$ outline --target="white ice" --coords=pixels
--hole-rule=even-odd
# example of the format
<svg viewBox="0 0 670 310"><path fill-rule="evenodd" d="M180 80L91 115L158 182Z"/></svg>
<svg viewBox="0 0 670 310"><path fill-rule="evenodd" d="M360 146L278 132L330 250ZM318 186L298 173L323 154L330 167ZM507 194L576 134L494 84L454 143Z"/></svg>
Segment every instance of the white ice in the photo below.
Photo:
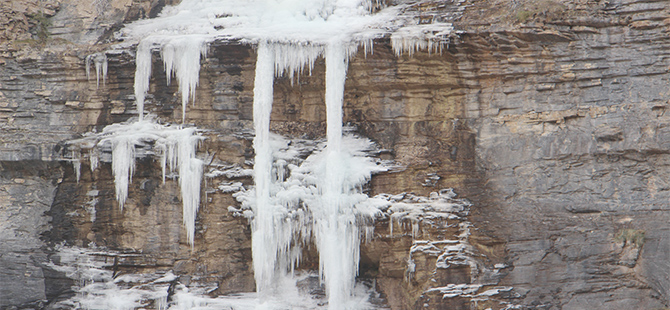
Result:
<svg viewBox="0 0 670 310"><path fill-rule="evenodd" d="M225 310L300 309L307 310L327 308L318 295L310 295L308 291L315 288L309 285L314 275L309 273L301 273L292 278L284 278L280 284L283 289L280 298L259 299L257 293L245 293L213 298L206 295L211 288L206 287L190 289L179 283L179 277L171 272L143 273L132 273L118 274L114 271L114 262L137 254L120 253L104 249L57 246L46 267L57 271L74 282L72 289L75 294L71 298L58 301L53 305L55 309L118 310L148 309L167 310ZM366 299L375 289L359 284L356 288L358 298L351 301L351 306L361 309L373 309ZM298 286L298 281L304 284Z"/></svg>
<svg viewBox="0 0 670 310"><path fill-rule="evenodd" d="M157 310L167 310L167 291L171 281L175 280L176 276L170 272L162 274L130 274L115 276L113 269L115 260L125 254L116 253L108 250L99 250L94 247L85 249L75 247L57 246L47 266L61 273L74 282L73 290L76 294L70 299L58 301L53 306L57 309L79 309L94 310L98 309L115 310L132 310L145 307L153 303Z"/></svg>
<svg viewBox="0 0 670 310"><path fill-rule="evenodd" d="M102 52L94 54L86 56L86 71L87 79L91 80L90 79L91 64L93 63L95 67L96 75L96 87L99 88L100 80L101 75L103 80L103 85L107 84L106 83L108 67L108 60L106 54Z"/></svg>
<svg viewBox="0 0 670 310"><path fill-rule="evenodd" d="M184 128L180 126L158 124L155 119L150 118L142 120L110 125L104 128L101 133L92 133L79 140L69 142L78 149L88 149L92 167L98 163L99 158L97 154L107 151L111 153L112 172L114 177L116 199L122 211L128 196L128 187L132 180L135 167L135 161L137 157L158 156L162 166L163 181L168 170L178 173L183 209L183 220L189 244L193 245L195 229L195 220L200 201L200 190L203 171L203 162L195 156L198 142L204 139L194 128Z"/></svg>
<svg viewBox="0 0 670 310"><path fill-rule="evenodd" d="M391 34L391 41L393 50L397 56L407 53L411 57L416 51L425 50L431 53L436 52L441 53L444 45L448 44L450 36L454 30L452 23L434 23L432 24L410 24L398 29Z"/></svg>
<svg viewBox="0 0 670 310"><path fill-rule="evenodd" d="M368 0L183 0L179 5L165 8L158 18L136 22L126 27L121 35L128 40L138 42L136 61L135 94L139 118L143 119L145 98L149 90L152 50L159 50L169 84L173 74L177 78L182 99L182 123L185 117L187 101L194 100L199 77L200 59L206 52L207 43L217 40L240 40L257 46L257 55L253 109L255 136L253 143L255 154L253 195L236 195L248 208L242 212L251 220L254 267L257 289L261 301L276 296L281 285L299 263L303 245L313 240L319 252L319 273L326 287L330 309L350 309L358 267L361 235L369 236L372 222L381 212L376 207L379 202L362 194L362 187L378 169L359 152L360 148L345 148L342 132L342 106L348 61L361 43L369 51L372 40L400 28L399 34L391 37L395 52L412 52L419 48L432 48L432 40L447 35L450 30L446 24L438 31L430 31L397 17L400 8L391 7L372 14L372 7L379 3ZM269 128L272 106L274 77L285 74L292 80L305 69L311 70L316 59L321 56L326 60L326 82L327 136L326 147L298 165L294 157L283 154L273 146ZM184 219L191 244L194 219L199 197L199 177L202 173L202 162L194 158L193 147L187 152L178 151L179 160L175 158L174 146L165 143L162 164L174 167L178 161L184 208ZM119 137L114 140L114 172L117 184L117 197L123 206L134 165L133 141Z"/></svg>
<svg viewBox="0 0 670 310"><path fill-rule="evenodd" d="M206 52L206 43L218 40L241 40L252 44L269 43L280 43L275 50L275 65L283 69L275 71L279 74L285 69L291 79L305 67L310 67L329 42L355 43L364 45L366 52L370 50L372 40L388 34L400 28L400 33L392 37L395 51L412 51L419 47L433 46L431 42L440 39L451 30L447 24L437 26L439 31L430 32L424 27L418 27L413 19L399 16L400 7L388 7L372 15L371 11L379 2L368 0L253 0L240 2L235 0L184 0L179 5L166 7L158 18L139 21L126 26L121 32L120 36L131 42L138 42L136 61L135 92L138 114L142 115L151 72L151 49L160 50L169 84L172 73L177 77L182 98L183 114L190 96L194 96L197 84L200 56Z"/></svg>
<svg viewBox="0 0 670 310"><path fill-rule="evenodd" d="M327 148L324 143L317 145L308 141L294 140L289 141L275 135L270 135L270 181L266 186L269 193L263 197L258 194L258 188L245 192L239 192L234 195L242 204L242 209L228 208L235 213L252 218L252 233L260 249L254 252L254 266L256 274L259 297L269 299L276 298L278 288L282 289L286 286L276 285L291 275L293 268L299 263L302 246L314 238L325 242L317 246L318 251L331 255L322 258L324 275L328 275L325 286L332 289L330 300L330 308L350 307L352 301L358 298L352 290L357 269L358 247L352 244L360 241L360 236L369 233L373 219L381 215L374 202L361 192L361 188L369 179L372 174L387 170L384 166L365 156L372 146L370 140L346 136L342 137L340 158L344 185L337 187L346 189L346 193L324 195L327 166L337 164L329 161ZM341 277L332 274L340 268L346 268L338 272L352 275ZM333 213L336 219L319 219ZM263 199L268 202L262 206L256 199ZM337 199L340 203L335 204L328 197ZM301 156L312 153L303 161ZM247 209L254 209L253 214Z"/></svg>

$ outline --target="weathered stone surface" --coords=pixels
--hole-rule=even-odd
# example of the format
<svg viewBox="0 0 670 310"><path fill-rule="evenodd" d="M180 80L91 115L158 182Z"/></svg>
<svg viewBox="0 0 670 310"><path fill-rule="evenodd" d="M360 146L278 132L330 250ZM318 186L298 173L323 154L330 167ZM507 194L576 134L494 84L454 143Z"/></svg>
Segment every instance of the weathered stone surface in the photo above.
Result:
<svg viewBox="0 0 670 310"><path fill-rule="evenodd" d="M503 283L527 291L523 304L535 307L574 309L596 308L621 309L628 307L655 308L668 304L667 275L650 275L646 263L665 271L669 266L659 256L669 255L667 247L656 245L656 240L667 240L667 224L653 225L661 218L667 218L667 192L661 184L667 179L663 121L668 88L664 46L668 44L663 24L652 27L621 27L632 21L651 21L667 12L667 4L662 2L612 1L592 6L587 2L580 4L595 14L593 20L557 19L556 15L528 21L532 32L550 28L571 39L567 42L525 41L522 34L491 32L489 36L464 38L464 46L472 51L460 64L468 85L479 90L465 101L470 126L477 130L477 166L485 175L487 182L479 195L468 196L478 205L475 225L506 241L510 266L515 266ZM648 234L637 259L620 258L637 256L615 245L615 236L623 229L639 229ZM586 32L572 28L578 25L591 28Z"/></svg>
<svg viewBox="0 0 670 310"><path fill-rule="evenodd" d="M48 230L50 217L45 214L50 208L60 175L57 166L45 164L37 161L20 164L13 162L1 161L0 166L0 250L0 283L5 283L0 286L1 306L16 305L35 305L47 302L47 294L51 294L53 287L47 286L54 275L49 273L45 265L47 261L47 255L42 247L41 234Z"/></svg>
<svg viewBox="0 0 670 310"><path fill-rule="evenodd" d="M670 248L669 171L668 101L669 95L668 2L646 0L470 1L422 1L409 8L422 22L453 21L461 34L439 53L417 53L411 57L394 55L387 40L377 41L372 55L359 54L350 61L345 97L345 122L385 150L379 156L397 161L405 170L374 176L369 187L369 194L411 192L425 196L447 186L474 203L467 220L473 224L468 240L480 265L500 273L489 279L466 268L437 269L435 256L415 255L416 270L411 280L407 276L410 249L415 242L409 226L390 237L387 222L378 223L376 236L362 251L361 278L376 279L379 290L393 309L431 308L436 309L500 309L503 301L533 309L652 309L670 306ZM173 270L184 284L216 283L216 294L254 290L249 234L247 222L229 214L226 207L237 204L231 196L214 190L219 181L232 181L222 176L207 180L207 193L198 216L195 248L186 244L176 183L170 179L163 185L157 164L149 159L140 161L124 211L117 207L109 164L90 172L85 161L78 184L62 143L88 131L135 116L132 93L134 63L130 53L108 54L110 68L107 83L99 88L85 76L84 60L90 53L104 50L105 45L87 45L107 39L120 22L151 16L164 1L108 2L114 7L98 17L88 1L47 2L53 30L52 44L38 46L32 30L37 24L26 17L38 11L35 1L13 1L0 9L0 23L9 43L0 42L0 160L8 165L0 176L0 214L2 222L0 283L16 282L22 286L0 287L0 307L29 305L68 296L71 283L56 271L43 267L50 255L41 246L63 242L84 247L94 244L130 254L117 265L123 273ZM249 168L253 153L247 133L252 127L251 109L255 56L252 48L228 41L211 44L208 58L203 61L196 103L187 107L186 122L211 131L199 151L214 162ZM318 60L312 76L303 76L294 84L283 78L276 81L272 129L281 134L313 138L324 137L323 62ZM146 108L165 121L180 122L181 110L176 85L166 86L162 66L155 66ZM472 302L470 298L442 298L443 292L429 289L454 284L469 285L486 282L487 287L512 287L493 302ZM430 242L453 238L458 230L426 229L425 236ZM303 268L312 268L316 263L307 259ZM248 176L233 180L251 184ZM625 237L636 231L644 238Z"/></svg>

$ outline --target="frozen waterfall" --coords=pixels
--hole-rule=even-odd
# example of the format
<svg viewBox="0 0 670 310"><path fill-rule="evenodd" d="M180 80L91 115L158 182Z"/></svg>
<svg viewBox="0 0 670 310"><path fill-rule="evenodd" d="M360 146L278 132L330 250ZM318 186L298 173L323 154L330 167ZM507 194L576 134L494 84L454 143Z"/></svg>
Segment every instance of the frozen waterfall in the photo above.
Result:
<svg viewBox="0 0 670 310"><path fill-rule="evenodd" d="M183 220L189 243L193 246L196 214L200 203L200 187L204 162L196 157L197 142L202 139L195 128L161 125L145 116L145 105L150 88L153 53L160 54L168 85L174 77L177 82L182 104L181 117L185 123L188 102L195 104L201 57L206 57L209 42L232 40L255 46L257 53L253 94L254 148L255 154L253 171L255 188L234 194L246 210L252 229L252 254L259 306L280 297L286 283L295 283L294 270L299 265L304 245L314 244L319 254L319 277L325 286L329 309L356 309L361 307L355 293L361 239L369 237L374 219L381 214L373 199L362 193L362 188L373 174L385 170L365 155L372 142L343 135L342 110L348 62L362 44L368 53L374 39L390 35L394 51L398 54L424 48L437 51L441 46L440 38L451 31L451 24L441 24L437 30L399 16L400 8L392 7L372 12L380 4L374 0L183 0L179 5L166 7L157 18L135 22L122 30L121 37L137 43L134 91L139 121L108 126L102 133L80 140L80 149L88 147L92 170L97 165L102 148L110 153L118 203L122 208L126 201L137 157L149 154L160 156L164 180L167 168L178 171L183 207ZM314 146L311 156L299 160L284 142L270 133L274 77L285 75L292 81L306 69L310 72L317 57L323 57L326 63L325 94L327 131L325 145ZM107 61L104 52L87 58L87 76L91 62L95 64L97 85L101 71L105 84L107 72ZM73 162L80 163L78 156Z"/></svg>
<svg viewBox="0 0 670 310"><path fill-rule="evenodd" d="M325 50L326 66L327 146L320 154L301 166L315 180L299 186L279 186L284 180L283 168L278 166L283 160L274 155L269 129L272 106L274 76L292 68L300 68L313 62L313 58L307 57L300 63L288 61L299 46L261 41L258 46L254 92L254 105L253 109L255 136L253 145L256 153L254 166L255 194L251 208L254 214L252 222L252 251L257 290L261 298L276 294L275 290L298 264L302 250L301 244L309 242L308 238L313 234L319 255L319 272L326 287L330 309L344 309L353 295L355 280L358 271L359 247L362 223L372 222L376 212L361 212L366 200L358 189L367 182L372 173L377 172L381 169L363 156L353 156L352 151L361 150L359 146L348 145L346 152L342 146L342 105L348 58L353 49L345 42L335 41L323 47L311 46L312 51L321 52ZM304 53L315 58L316 53ZM295 176L297 171L293 171L288 175ZM300 203L308 207L301 210ZM351 171L349 167L355 167L357 171ZM370 145L363 143L362 149ZM294 199L285 200L286 195Z"/></svg>

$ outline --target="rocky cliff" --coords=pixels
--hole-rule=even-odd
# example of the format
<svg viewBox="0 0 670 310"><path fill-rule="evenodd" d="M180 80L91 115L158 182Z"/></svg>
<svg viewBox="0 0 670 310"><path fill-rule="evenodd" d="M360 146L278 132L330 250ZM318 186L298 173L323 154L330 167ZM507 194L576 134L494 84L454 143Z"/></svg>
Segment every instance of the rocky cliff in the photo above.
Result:
<svg viewBox="0 0 670 310"><path fill-rule="evenodd" d="M390 208L376 224L374 236L361 249L360 279L376 287L378 304L395 309L660 309L670 306L670 210L667 205L670 192L670 132L664 124L668 120L670 3L650 0L492 1L405 1L407 14L414 14L421 23L454 22L455 33L439 52L420 51L410 55L395 55L388 39L376 40L372 54L360 51L350 62L345 88L344 119L356 134L372 139L379 147L376 157L392 160L400 168L374 176L366 190L369 195L407 193L388 199L410 206L402 210ZM240 205L222 184L253 185L247 169L252 167L253 152L251 140L255 48L235 42L212 43L202 63L195 104L187 108L184 121L206 131L198 154L208 162L193 248L185 240L178 186L174 180L162 181L159 163L150 157L139 160L124 210L116 204L110 164L104 161L92 171L84 154L74 154L66 142L137 115L133 96L134 50L109 50L116 41L113 34L127 21L154 17L169 1L4 1L0 9L0 128L0 296L0 308L32 309L64 307L81 285L67 266L73 249L116 278L126 274L175 274L175 281L213 296L254 290L248 221L228 209ZM313 72L292 83L288 78L276 80L271 130L286 136L319 140L325 136L324 63L318 60ZM180 98L175 83L167 85L162 66L155 66L145 109L167 122L181 122ZM86 73L86 57L105 52L109 67L106 80L98 82ZM305 251L302 270L314 270L318 264L316 253ZM76 159L82 159L77 178ZM451 207L438 210L439 202Z"/></svg>

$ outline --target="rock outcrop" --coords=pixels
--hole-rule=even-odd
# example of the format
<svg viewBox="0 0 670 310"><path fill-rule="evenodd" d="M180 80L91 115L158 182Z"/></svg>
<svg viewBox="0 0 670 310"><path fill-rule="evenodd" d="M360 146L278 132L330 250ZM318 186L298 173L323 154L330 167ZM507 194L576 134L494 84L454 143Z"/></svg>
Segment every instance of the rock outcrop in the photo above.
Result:
<svg viewBox="0 0 670 310"><path fill-rule="evenodd" d="M669 3L651 0L491 1L462 0L409 2L407 9L424 23L453 21L457 35L439 52L395 56L388 39L377 40L371 55L360 51L350 62L345 91L344 118L357 134L371 139L380 147L379 157L394 160L402 169L374 176L367 189L369 195L411 193L395 199L429 204L442 199L460 207L439 214L455 216L442 223L417 214L408 217L390 209L386 219L377 223L374 238L362 247L360 279L375 281L381 302L395 309L503 309L517 306L523 309L659 309L670 306L670 210L668 206L670 191L670 139L666 112L670 96ZM177 181L162 182L159 163L148 157L139 161L123 212L114 200L114 185L109 162L92 171L83 155L78 182L68 141L136 115L133 93L134 56L132 50L109 50L114 31L130 20L153 17L168 1L12 1L0 11L0 140L0 284L0 308L47 308L73 296L76 283L60 266L59 246L105 250L113 274L173 272L179 282L214 295L254 291L248 221L227 211L238 203L229 192L218 190L219 183L238 182L249 187L253 155L250 138L255 52L252 47L230 42L211 43L207 59L203 59L195 104L186 108L185 122L207 130L198 154L209 162L207 169L232 173L211 173L204 184L193 249L185 240ZM284 135L317 139L325 135L324 64L318 60L311 76L304 75L293 84L286 77L276 80L271 130ZM176 82L168 86L161 66L155 66L145 108L165 122L180 122L182 117ZM86 57L99 52L106 53L109 68L106 81L98 85L86 76ZM318 267L315 253L305 252L304 270ZM452 197L444 188L453 188L459 197ZM425 205L416 211L434 211Z"/></svg>

